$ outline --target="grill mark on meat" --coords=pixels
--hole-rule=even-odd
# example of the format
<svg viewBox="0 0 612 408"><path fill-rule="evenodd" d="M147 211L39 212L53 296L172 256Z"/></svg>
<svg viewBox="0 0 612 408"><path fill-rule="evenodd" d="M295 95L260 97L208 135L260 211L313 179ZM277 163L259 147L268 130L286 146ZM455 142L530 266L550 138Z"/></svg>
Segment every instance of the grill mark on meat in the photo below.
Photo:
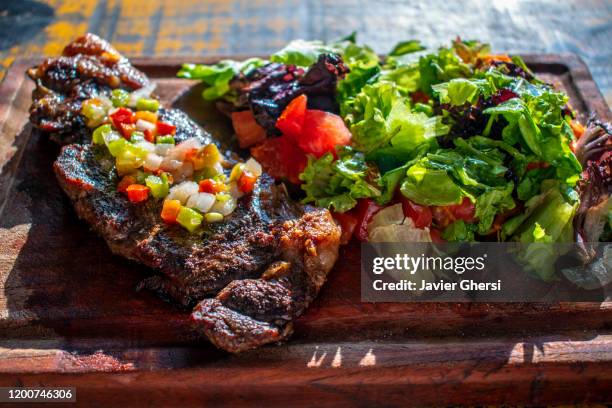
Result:
<svg viewBox="0 0 612 408"><path fill-rule="evenodd" d="M179 226L167 225L160 221L161 200L150 200L141 204L134 204L116 190L118 179L112 158L105 147L86 144L65 145L53 166L60 185L72 201L77 215L89 224L95 232L104 238L112 252L148 266L160 273L142 282L142 286L156 291L185 306L196 306L192 314L194 327L205 334L214 345L231 352L238 352L286 339L292 332L292 321L302 314L316 296L338 256L340 231L328 210L299 205L291 201L283 185L277 185L271 177L265 174L260 177L252 194L241 198L236 209L224 222L210 225L196 233L190 233ZM93 71L79 71L71 85L63 86L53 83L56 75L73 75L71 70L80 64L79 59L89 56L97 60L113 49L105 42L97 43L95 36L89 35L66 47L63 57L45 61L44 66L53 68L33 68L42 75L36 76L37 88L54 89L53 94L64 99L53 107L54 118L61 121L61 133L50 127L38 126L42 131L58 136L58 142L90 139L90 133L78 115L85 93L71 99L65 96L77 93L87 83L87 97L110 93L114 83L108 79L103 63L91 65ZM175 124L177 142L196 136L203 144L213 141L182 112L174 109L160 109L160 120ZM35 92L32 115L32 123L43 123L38 107L49 94ZM124 65L122 70L129 73L131 67Z"/></svg>

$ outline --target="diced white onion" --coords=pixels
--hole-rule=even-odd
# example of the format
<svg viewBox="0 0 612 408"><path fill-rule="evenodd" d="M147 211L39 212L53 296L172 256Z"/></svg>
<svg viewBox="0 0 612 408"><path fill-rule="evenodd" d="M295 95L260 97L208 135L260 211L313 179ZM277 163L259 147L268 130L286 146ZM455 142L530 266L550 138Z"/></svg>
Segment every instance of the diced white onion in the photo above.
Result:
<svg viewBox="0 0 612 408"><path fill-rule="evenodd" d="M156 144L155 147L155 153L161 156L166 156L170 150L174 148L174 145L165 143L160 143L162 144Z"/></svg>
<svg viewBox="0 0 612 408"><path fill-rule="evenodd" d="M136 143L134 145L140 148L149 152L154 153L156 149L155 144L149 142L145 140L143 140Z"/></svg>
<svg viewBox="0 0 612 408"><path fill-rule="evenodd" d="M149 153L146 158L143 166L145 170L150 171L155 171L159 169L163 159L162 157L154 153Z"/></svg>
<svg viewBox="0 0 612 408"><path fill-rule="evenodd" d="M186 205L187 207L196 209L203 213L205 213L209 211L215 202L215 196L212 194L201 192L191 196L188 200Z"/></svg>
<svg viewBox="0 0 612 408"><path fill-rule="evenodd" d="M162 170L166 171L173 172L177 170L181 167L183 163L181 161L170 158L167 155L163 160L160 166Z"/></svg>
<svg viewBox="0 0 612 408"><path fill-rule="evenodd" d="M231 196L235 199L237 199L243 196L244 195L238 188L236 183L235 182L231 182L229 185L229 189L228 191Z"/></svg>
<svg viewBox="0 0 612 408"><path fill-rule="evenodd" d="M180 162L181 166L174 171L173 174L175 181L179 182L189 178L193 175L194 171L193 164L190 162Z"/></svg>
<svg viewBox="0 0 612 408"><path fill-rule="evenodd" d="M102 95L97 97L96 97L105 108L107 111L112 108L113 108L113 106L112 101L107 97Z"/></svg>
<svg viewBox="0 0 612 408"><path fill-rule="evenodd" d="M156 125L150 122L146 121L142 119L138 119L136 123L136 129L143 132L146 130L154 130L156 127Z"/></svg>
<svg viewBox="0 0 612 408"><path fill-rule="evenodd" d="M128 102L128 106L135 107L137 102L140 98L149 98L155 89L156 85L154 82L150 82L149 84L131 93Z"/></svg>
<svg viewBox="0 0 612 408"><path fill-rule="evenodd" d="M216 201L210 210L212 212L216 212L220 213L225 216L226 216L232 213L236 207L236 200L232 198L231 198L227 200L222 202L223 201Z"/></svg>
<svg viewBox="0 0 612 408"><path fill-rule="evenodd" d="M183 161L187 152L191 151L193 149L199 149L202 145L200 141L194 137L186 140L177 145L172 149L168 152L167 156L175 159Z"/></svg>
<svg viewBox="0 0 612 408"><path fill-rule="evenodd" d="M174 186L170 188L169 194L166 199L179 200L184 206L190 196L197 194L199 191L199 187L197 183L190 181L185 181Z"/></svg>
<svg viewBox="0 0 612 408"><path fill-rule="evenodd" d="M386 226L394 224L397 225L403 224L405 216L403 212L402 204L397 204L387 207L377 212L372 218L368 224L367 227L368 232L372 231L376 228L382 226Z"/></svg>
<svg viewBox="0 0 612 408"><path fill-rule="evenodd" d="M262 167L254 158L250 158L246 161L244 169L256 176L257 177L261 176L262 172Z"/></svg>

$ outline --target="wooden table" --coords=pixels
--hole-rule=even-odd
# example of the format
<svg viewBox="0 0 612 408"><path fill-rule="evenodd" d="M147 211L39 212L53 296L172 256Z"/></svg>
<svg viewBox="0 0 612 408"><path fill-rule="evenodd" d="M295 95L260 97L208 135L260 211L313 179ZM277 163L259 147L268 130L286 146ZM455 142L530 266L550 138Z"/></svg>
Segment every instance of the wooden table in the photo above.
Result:
<svg viewBox="0 0 612 408"><path fill-rule="evenodd" d="M342 262L309 312L298 321L293 341L280 347L266 347L244 355L228 356L193 336L186 314L145 292L133 293L139 280L138 267L110 255L106 247L75 218L52 177L43 178L40 163L49 166L54 157L53 145L31 143L39 176L18 180L18 190L28 191L28 180L44 180L46 195L36 197L36 211L25 194L11 204L11 216L0 220L0 271L10 271L0 290L0 385L47 386L77 386L77 402L105 401L107 405L167 403L243 405L250 401L266 401L267 406L342 405L370 406L375 403L398 407L410 402L420 404L547 403L612 401L612 304L540 306L528 305L409 304L392 306L360 303L353 268L358 248L344 249ZM56 16L40 33L29 32L30 43L12 44L2 57L59 53L64 44L77 34L89 30L103 34L128 55L148 54L265 53L294 37L333 38L354 27L365 34L363 38L384 53L401 28L407 37L451 38L446 19L471 36L494 40L495 23L475 25L485 15L500 21L508 17L515 28L520 14L529 30L518 32L532 40L531 12L545 6L494 10L483 2L477 6L442 6L474 13L464 21L445 12L428 14L430 21L414 17L429 9L392 2L388 7L352 2L350 6L282 2L278 7L253 1L242 4L189 2L189 6L173 7L167 2L100 2L58 1ZM8 76L4 89L21 89L16 106L28 107L30 89L23 88L23 67ZM153 79L166 78L161 89L181 89L172 76L177 67L165 60L166 69L150 69ZM496 48L544 51L537 43L514 42L502 35ZM545 24L571 20L567 5L548 5L558 11ZM590 12L609 26L602 3L594 3ZM23 114L7 122L16 135L26 119ZM72 275L66 277L64 249L76 249L69 261ZM564 77L571 85L586 80L585 71L579 68L577 76ZM113 268L101 268L95 257L111 262ZM38 259L51 246L56 255ZM11 113L0 109L0 122ZM369 26L362 13L374 22ZM190 96L199 100L197 89Z"/></svg>
<svg viewBox="0 0 612 408"><path fill-rule="evenodd" d="M108 39L123 53L129 56L177 55L196 56L207 54L265 54L278 48L291 39L298 38L330 40L358 30L359 40L368 43L381 53L387 52L395 41L415 37L430 46L445 44L457 35L490 42L496 50L519 53L576 53L585 60L608 103L612 106L612 49L608 40L612 37L612 2L603 0L525 1L452 1L444 0L408 1L326 0L322 1L286 0L269 1L255 0L48 0L42 2L27 0L1 0L0 5L0 77L16 57L58 54L68 41L87 31L95 32Z"/></svg>

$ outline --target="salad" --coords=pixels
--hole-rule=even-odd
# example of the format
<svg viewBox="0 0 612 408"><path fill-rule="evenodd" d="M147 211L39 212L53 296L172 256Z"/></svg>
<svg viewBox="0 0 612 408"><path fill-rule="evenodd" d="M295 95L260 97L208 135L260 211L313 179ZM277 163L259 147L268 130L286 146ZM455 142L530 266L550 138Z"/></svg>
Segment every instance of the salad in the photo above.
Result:
<svg viewBox="0 0 612 408"><path fill-rule="evenodd" d="M488 44L457 39L450 46L428 51L418 40L398 43L383 59L368 46L357 44L354 35L332 42L294 40L265 60L255 58L242 61L225 60L213 65L185 64L177 76L201 80L205 85L203 99L216 101L220 110L230 116L240 147L246 148L271 176L300 186L303 202L331 209L343 230L344 242L352 238L374 242L462 242L481 241L550 242L606 242L612 239L612 174L612 142L609 124L594 120L588 128L578 122L565 94L537 78L520 57L491 53ZM531 260L533 270L543 279L551 279L551 256L544 254Z"/></svg>

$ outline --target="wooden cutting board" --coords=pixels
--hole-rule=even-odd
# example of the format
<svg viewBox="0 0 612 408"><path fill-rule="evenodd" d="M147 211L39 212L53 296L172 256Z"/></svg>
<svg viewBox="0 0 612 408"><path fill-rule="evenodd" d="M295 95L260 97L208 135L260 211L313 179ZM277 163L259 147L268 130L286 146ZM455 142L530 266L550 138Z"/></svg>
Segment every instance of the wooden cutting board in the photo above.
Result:
<svg viewBox="0 0 612 408"><path fill-rule="evenodd" d="M372 304L360 303L359 245L343 247L339 261L317 300L296 323L296 332L288 342L233 356L215 349L189 327L189 313L163 301L147 291L136 291L137 284L151 271L111 254L104 243L80 221L54 179L51 166L60 148L33 132L27 122L32 85L23 72L37 61L18 61L12 66L0 87L0 322L0 386L77 386L77 403L86 404L104 401L106 405L191 404L246 405L249 401L268 406L342 405L481 404L612 402L612 303L518 304L472 304L438 303ZM195 82L173 78L181 61L165 59L139 59L133 63L156 81L161 99L184 110L214 135L226 141L231 132L230 124L199 98L201 87ZM584 64L574 55L526 55L526 61L540 76L566 90L584 120L591 111L610 121L610 112ZM209 63L216 58L194 60Z"/></svg>

